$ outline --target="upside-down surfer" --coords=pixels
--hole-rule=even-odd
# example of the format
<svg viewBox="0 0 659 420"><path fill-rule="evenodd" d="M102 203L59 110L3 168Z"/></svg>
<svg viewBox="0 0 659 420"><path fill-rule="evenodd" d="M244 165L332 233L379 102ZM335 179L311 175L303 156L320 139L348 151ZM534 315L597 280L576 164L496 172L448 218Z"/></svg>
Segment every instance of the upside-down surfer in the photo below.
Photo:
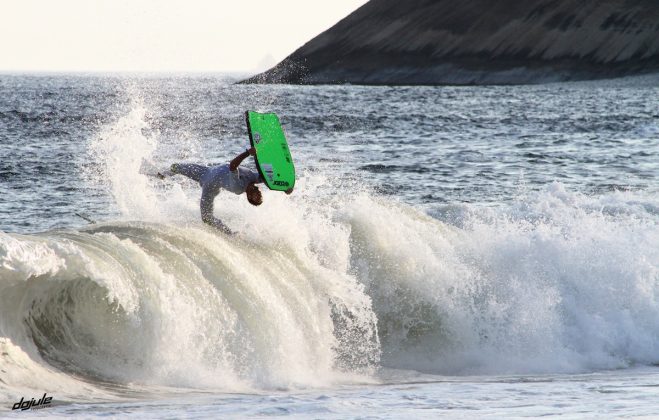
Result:
<svg viewBox="0 0 659 420"><path fill-rule="evenodd" d="M214 200L222 189L232 192L239 195L245 193L248 201L255 206L262 205L263 199L260 189L255 185L262 182L271 190L283 191L287 194L292 193L295 182L295 171L284 133L278 118L275 113L260 113L246 110L245 114L251 147L237 156L228 164L209 167L197 164L188 164L178 163L172 164L169 171L159 172L155 175L162 179L178 174L183 175L199 183L202 188L202 194L200 202L201 215L202 221L224 232L231 234L231 230L219 219L215 218L213 214ZM240 164L250 155L254 157L259 172L244 168L239 168Z"/></svg>
<svg viewBox="0 0 659 420"><path fill-rule="evenodd" d="M180 174L198 182L202 188L202 194L200 202L201 216L203 222L228 233L232 233L224 223L213 215L214 199L222 189L232 192L239 195L245 193L248 201L255 206L261 205L263 201L262 194L256 184L264 182L258 172L248 169L239 167L245 158L256 155L253 147L235 157L230 163L216 166L205 166L197 164L182 164L176 163L171 165L170 170L157 173L160 178Z"/></svg>

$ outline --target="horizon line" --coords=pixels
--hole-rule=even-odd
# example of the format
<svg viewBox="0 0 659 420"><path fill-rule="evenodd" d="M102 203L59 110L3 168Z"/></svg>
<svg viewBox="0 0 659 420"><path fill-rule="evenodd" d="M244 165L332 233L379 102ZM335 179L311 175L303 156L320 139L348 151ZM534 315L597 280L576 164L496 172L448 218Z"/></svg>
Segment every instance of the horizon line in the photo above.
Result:
<svg viewBox="0 0 659 420"><path fill-rule="evenodd" d="M106 75L164 75L168 74L191 75L225 75L247 77L261 73L263 71L223 70L97 70L46 70L24 69L0 69L0 74L4 75L35 74L41 74L46 75L55 74Z"/></svg>

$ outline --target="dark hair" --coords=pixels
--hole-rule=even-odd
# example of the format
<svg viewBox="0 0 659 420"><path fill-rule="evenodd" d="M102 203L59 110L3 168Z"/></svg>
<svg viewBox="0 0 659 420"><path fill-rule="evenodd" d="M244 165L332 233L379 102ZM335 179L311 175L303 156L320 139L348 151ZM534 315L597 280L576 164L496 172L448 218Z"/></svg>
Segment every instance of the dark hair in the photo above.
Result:
<svg viewBox="0 0 659 420"><path fill-rule="evenodd" d="M263 201L261 193L259 189L254 184L250 184L247 188L246 191L246 195L248 200L252 205L257 206L261 205Z"/></svg>

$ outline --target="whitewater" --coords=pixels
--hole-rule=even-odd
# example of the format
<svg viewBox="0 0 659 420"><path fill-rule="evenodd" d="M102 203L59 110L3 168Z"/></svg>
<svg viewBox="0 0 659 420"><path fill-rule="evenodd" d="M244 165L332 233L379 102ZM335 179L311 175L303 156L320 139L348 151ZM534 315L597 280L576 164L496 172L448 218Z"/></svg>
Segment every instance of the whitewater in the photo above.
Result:
<svg viewBox="0 0 659 420"><path fill-rule="evenodd" d="M535 87L432 88L241 86L218 76L156 77L0 75L1 208L0 223L0 415L10 415L13 403L49 393L53 406L22 412L20 416L120 416L138 413L146 418L293 415L304 417L435 417L439 415L484 417L557 415L578 417L659 414L659 188L659 109L655 77ZM214 211L237 235L228 236L200 223L198 185L181 177L162 181L139 173L144 160L163 168L174 162L224 163L247 146L242 110L276 111L281 115L298 171L296 190L291 196L265 190L263 206L253 208L242 196L219 194Z"/></svg>

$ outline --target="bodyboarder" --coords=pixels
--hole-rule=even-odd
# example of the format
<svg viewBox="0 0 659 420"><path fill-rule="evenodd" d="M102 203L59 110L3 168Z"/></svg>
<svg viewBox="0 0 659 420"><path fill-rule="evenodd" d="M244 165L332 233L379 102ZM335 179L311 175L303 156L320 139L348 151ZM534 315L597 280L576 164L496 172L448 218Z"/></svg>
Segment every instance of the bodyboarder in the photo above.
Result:
<svg viewBox="0 0 659 420"><path fill-rule="evenodd" d="M203 222L216 228L231 235L231 230L219 219L213 216L214 199L223 189L239 195L245 193L248 201L255 206L261 205L263 201L262 194L256 184L264 182L258 172L248 169L239 167L243 160L249 156L254 156L256 152L253 147L236 156L229 164L213 166L207 166L196 164L190 164L178 163L172 164L168 171L159 172L157 176L162 179L169 176L180 174L198 182L203 190L200 201L201 218Z"/></svg>

